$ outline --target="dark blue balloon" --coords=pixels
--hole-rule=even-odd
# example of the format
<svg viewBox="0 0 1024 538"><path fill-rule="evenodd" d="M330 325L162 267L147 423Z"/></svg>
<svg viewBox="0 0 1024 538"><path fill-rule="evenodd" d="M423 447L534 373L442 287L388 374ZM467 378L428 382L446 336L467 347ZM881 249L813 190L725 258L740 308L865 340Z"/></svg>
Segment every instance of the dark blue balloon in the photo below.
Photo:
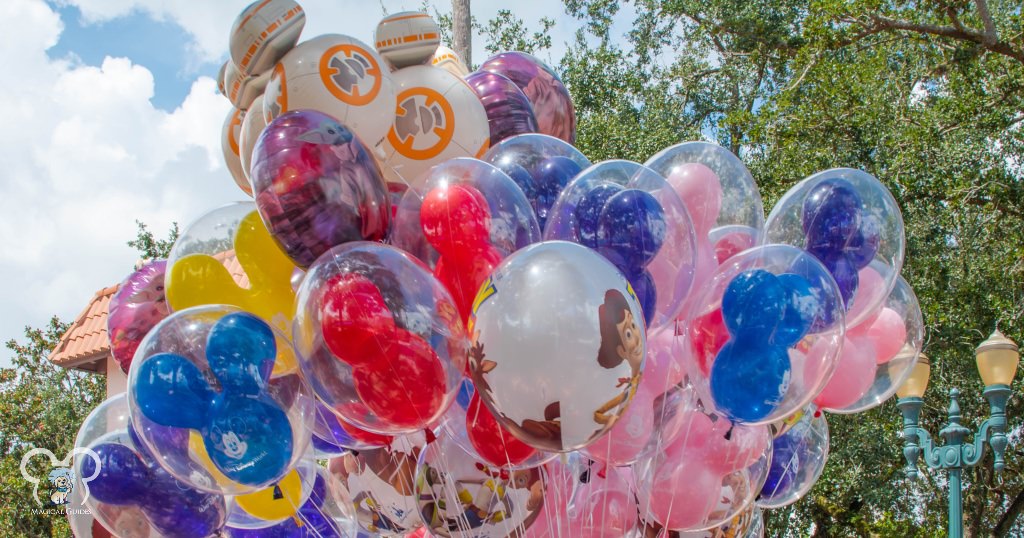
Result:
<svg viewBox="0 0 1024 538"><path fill-rule="evenodd" d="M625 189L616 183L602 183L595 186L587 192L575 207L574 216L576 232L581 244L593 249L597 249L597 238L600 215L608 199Z"/></svg>
<svg viewBox="0 0 1024 538"><path fill-rule="evenodd" d="M852 300L859 285L859 276L857 268L845 253L835 254L831 254L809 250L808 252L819 259L831 275L839 290L841 298L847 310L852 306Z"/></svg>
<svg viewBox="0 0 1024 538"><path fill-rule="evenodd" d="M109 442L92 447L99 458L100 471L96 478L89 482L89 493L102 503L121 506L138 506L152 526L166 537L204 537L217 535L224 525L226 518L226 505L222 496L197 491L178 481L153 461L144 459L139 453L124 445ZM84 458L82 466L83 476L90 476L97 471L92 458Z"/></svg>
<svg viewBox="0 0 1024 538"><path fill-rule="evenodd" d="M730 340L721 349L713 362L710 373L710 389L716 408L733 421L740 422L753 422L765 419L777 408L782 401L788 388L791 367L786 348L756 343Z"/></svg>
<svg viewBox="0 0 1024 538"><path fill-rule="evenodd" d="M646 324L649 326L656 309L657 303L657 292L653 277L648 270L643 270L635 274L627 274L626 276L632 287L642 308Z"/></svg>
<svg viewBox="0 0 1024 538"><path fill-rule="evenodd" d="M742 272L731 280L724 293L722 300L722 311L725 324L730 333L734 336L765 343L769 342L789 303L788 294L775 275L765 270L759 269Z"/></svg>
<svg viewBox="0 0 1024 538"><path fill-rule="evenodd" d="M785 496L793 484L800 467L800 460L799 455L802 442L787 433L773 440L773 452L771 464L766 481L761 491L761 496L766 499Z"/></svg>
<svg viewBox="0 0 1024 538"><path fill-rule="evenodd" d="M663 209L658 201L649 193L636 189L626 189L615 194L607 200L600 214L598 230L598 251L626 273L640 272L657 254L664 242L667 230Z"/></svg>
<svg viewBox="0 0 1024 538"><path fill-rule="evenodd" d="M241 312L227 315L222 318L214 325L209 334L206 345L206 357L211 369L226 389L246 394L256 394L261 391L270 377L276 357L277 351L273 332L267 324L252 314Z"/></svg>
<svg viewBox="0 0 1024 538"><path fill-rule="evenodd" d="M206 412L213 400L215 394L198 368L184 357L167 353L162 353L150 357L140 365L135 391L136 402L144 415L151 420L161 425L182 428L199 429L206 420Z"/></svg>
<svg viewBox="0 0 1024 538"><path fill-rule="evenodd" d="M500 160L493 164L500 169L506 174L518 185L525 195L528 200L532 201L536 199L537 193L537 185L531 173L524 167L514 162Z"/></svg>
<svg viewBox="0 0 1024 538"><path fill-rule="evenodd" d="M848 236L856 227L863 204L853 185L848 180L838 178L821 181L810 190L804 200L802 214L802 224L804 233L809 235L815 231L822 232L828 230ZM853 224L852 228L843 228L843 226Z"/></svg>
<svg viewBox="0 0 1024 538"><path fill-rule="evenodd" d="M880 227L877 220L873 217L867 216L861 220L861 226L859 231L850 242L848 252L850 260L855 267L862 268L868 265L874 259L880 244Z"/></svg>
<svg viewBox="0 0 1024 538"><path fill-rule="evenodd" d="M531 174L536 190L536 197L527 196L534 204L540 226L543 230L546 223L549 211L564 188L581 170L580 166L569 157L553 156L542 160L532 169Z"/></svg>
<svg viewBox="0 0 1024 538"><path fill-rule="evenodd" d="M270 397L265 395L255 398L224 392L216 400L209 413L209 421L201 430L208 453L215 464L228 478L245 485L260 485L279 477L286 471L293 452L292 432L287 415Z"/></svg>

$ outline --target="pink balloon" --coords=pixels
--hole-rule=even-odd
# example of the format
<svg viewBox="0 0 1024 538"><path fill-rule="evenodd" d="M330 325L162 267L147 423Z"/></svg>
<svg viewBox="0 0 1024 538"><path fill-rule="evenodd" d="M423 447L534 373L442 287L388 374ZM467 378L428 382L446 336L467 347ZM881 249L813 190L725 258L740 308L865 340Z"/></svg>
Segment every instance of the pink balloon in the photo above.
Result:
<svg viewBox="0 0 1024 538"><path fill-rule="evenodd" d="M591 472L590 481L579 488L576 497L577 501L573 509L574 515L570 521L569 528L573 531L565 536L577 536L583 538L620 538L635 529L638 519L638 511L635 499L626 482L619 476L614 468L606 469L602 472L596 471L597 466Z"/></svg>
<svg viewBox="0 0 1024 538"><path fill-rule="evenodd" d="M861 340L871 343L877 354L876 360L879 365L887 362L896 356L906 342L906 325L901 315L893 309L884 306L877 315L847 332L850 339Z"/></svg>
<svg viewBox="0 0 1024 538"><path fill-rule="evenodd" d="M651 483L640 482L638 490L640 514L648 514L668 530L688 530L701 525L708 517L719 499L721 490L721 476L697 460L683 460L680 464L671 468L654 469Z"/></svg>
<svg viewBox="0 0 1024 538"><path fill-rule="evenodd" d="M596 441L584 449L585 454L595 460L615 466L626 465L635 462L641 451L648 443L653 435L654 413L653 406L655 397L648 385L649 373L645 372L638 389L628 407L612 428Z"/></svg>
<svg viewBox="0 0 1024 538"><path fill-rule="evenodd" d="M846 319L852 321L859 319L866 314L868 309L878 309L881 302L887 292L885 279L873 268L866 266L858 272L859 283L852 302L852 307L847 311ZM867 323L871 319L866 319L861 323Z"/></svg>
<svg viewBox="0 0 1024 538"><path fill-rule="evenodd" d="M674 438L665 440L664 457L663 461L678 461L686 459L693 459L702 455L706 446L714 433L715 424L709 416L697 410L681 412L681 425L678 432Z"/></svg>
<svg viewBox="0 0 1024 538"><path fill-rule="evenodd" d="M676 342L675 328L670 326L653 334L648 334L647 345L647 358L640 384L641 388L646 387L654 395L663 393L672 387L682 382L686 375L685 367L681 360L679 353L684 346Z"/></svg>
<svg viewBox="0 0 1024 538"><path fill-rule="evenodd" d="M697 163L688 163L672 170L667 179L679 195L685 204L693 220L694 227L699 236L705 236L715 224L720 212L722 200L722 189L719 177L707 166Z"/></svg>
<svg viewBox="0 0 1024 538"><path fill-rule="evenodd" d="M705 458L706 464L721 475L750 467L766 452L771 437L764 426L733 425L723 419L715 424L714 431L706 447Z"/></svg>
<svg viewBox="0 0 1024 538"><path fill-rule="evenodd" d="M842 409L858 401L870 388L874 381L877 367L876 358L876 351L871 343L865 340L844 338L843 345L835 371L828 383L815 400L815 404L822 408ZM817 344L811 349L810 354L816 353Z"/></svg>
<svg viewBox="0 0 1024 538"><path fill-rule="evenodd" d="M575 481L574 472L571 468L556 460L544 465L547 473L546 489L543 504L534 523L523 533L523 538L558 538L568 535L569 527L569 516L567 510L571 500Z"/></svg>

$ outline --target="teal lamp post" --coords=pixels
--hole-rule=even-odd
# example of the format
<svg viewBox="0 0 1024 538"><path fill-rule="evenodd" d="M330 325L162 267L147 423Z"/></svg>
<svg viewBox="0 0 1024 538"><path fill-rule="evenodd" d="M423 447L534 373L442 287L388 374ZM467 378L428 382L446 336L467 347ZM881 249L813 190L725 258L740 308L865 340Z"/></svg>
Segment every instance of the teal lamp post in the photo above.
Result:
<svg viewBox="0 0 1024 538"><path fill-rule="evenodd" d="M997 330L988 339L976 348L978 370L985 385L984 396L990 404L990 416L981 425L970 443L964 440L972 432L961 425L961 413L958 401L959 391L955 388L951 389L947 425L938 432L944 443L940 446L934 446L929 432L919 426L919 417L930 372L930 363L923 354L911 375L897 392L899 399L897 405L903 416L904 453L907 463L905 473L910 479L918 476L917 461L922 457L929 468L946 470L948 474L949 498L949 538L961 538L963 531L962 514L961 475L963 468L976 466L983 458L986 443L991 447L994 457L994 469L1000 473L1005 466L1004 452L1007 445L1006 428L1006 406L1011 390L1009 386L1015 375L1019 361L1019 347Z"/></svg>

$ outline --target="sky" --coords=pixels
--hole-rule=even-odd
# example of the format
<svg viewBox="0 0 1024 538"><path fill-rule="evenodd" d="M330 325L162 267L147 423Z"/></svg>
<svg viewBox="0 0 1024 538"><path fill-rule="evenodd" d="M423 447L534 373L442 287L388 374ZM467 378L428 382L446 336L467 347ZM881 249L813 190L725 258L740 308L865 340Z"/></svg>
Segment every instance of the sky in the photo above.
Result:
<svg viewBox="0 0 1024 538"><path fill-rule="evenodd" d="M235 185L222 159L221 127L231 107L217 91L214 78L227 55L228 33L237 14L249 3L245 0L2 0L0 18L11 21L0 34L0 56L8 83L0 85L0 240L0 340L22 339L25 326L41 327L54 315L71 323L99 289L118 283L131 272L139 254L125 243L136 236L136 220L142 221L159 237L164 237L174 221L184 226L210 210L246 197ZM301 0L307 19L302 40L326 33L349 34L369 43L381 14L421 8L422 1ZM514 13L534 29L543 15L555 19L552 50L543 59L559 58L581 24L548 0L516 0ZM477 20L487 21L509 2L473 0L472 11ZM474 37L474 59L480 63L485 53L481 37ZM449 0L430 1L441 13L450 12ZM10 351L0 352L0 366L10 365Z"/></svg>

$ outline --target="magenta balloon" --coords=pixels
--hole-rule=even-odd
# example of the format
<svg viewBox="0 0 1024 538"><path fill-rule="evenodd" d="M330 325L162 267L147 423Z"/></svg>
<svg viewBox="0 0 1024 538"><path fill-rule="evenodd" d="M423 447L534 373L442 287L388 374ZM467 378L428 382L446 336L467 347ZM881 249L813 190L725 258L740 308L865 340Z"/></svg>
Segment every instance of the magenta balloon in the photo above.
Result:
<svg viewBox="0 0 1024 538"><path fill-rule="evenodd" d="M538 125L531 102L519 87L509 79L501 74L485 71L477 71L464 78L484 106L487 115L490 133L490 146L494 146L502 140L520 134L538 132Z"/></svg>
<svg viewBox="0 0 1024 538"><path fill-rule="evenodd" d="M155 325L168 316L169 310L164 291L166 260L158 260L146 264L126 278L109 302L107 330L111 344L111 353L123 371L127 373L136 349L143 338Z"/></svg>
<svg viewBox="0 0 1024 538"><path fill-rule="evenodd" d="M328 115L313 110L297 110L280 115L264 129L255 146L251 174L256 204L261 217L275 239L297 266L307 268L324 252L343 243L360 240L379 241L385 239L391 216L389 192L378 165L366 147L355 134Z"/></svg>
<svg viewBox="0 0 1024 538"><path fill-rule="evenodd" d="M573 145L576 138L576 120L574 108L569 93L556 73L539 59L522 52L506 52L491 57L482 64L479 70L492 72L505 76L517 85L530 100L541 133L559 138Z"/></svg>

